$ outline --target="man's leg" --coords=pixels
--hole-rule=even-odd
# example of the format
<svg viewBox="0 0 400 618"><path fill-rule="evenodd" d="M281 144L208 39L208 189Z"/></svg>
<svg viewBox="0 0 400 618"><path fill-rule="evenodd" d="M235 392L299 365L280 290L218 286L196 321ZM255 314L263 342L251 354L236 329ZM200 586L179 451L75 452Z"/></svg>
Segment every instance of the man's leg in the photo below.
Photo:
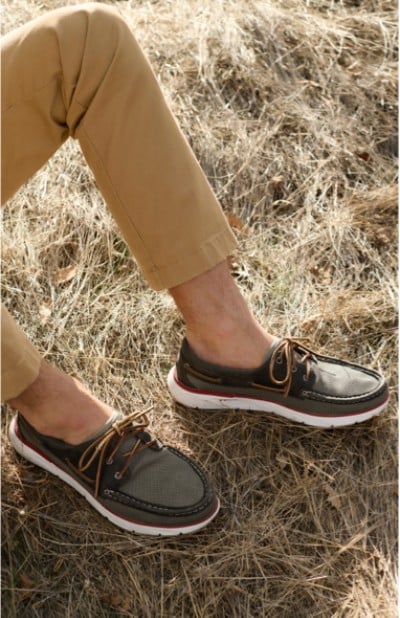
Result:
<svg viewBox="0 0 400 618"><path fill-rule="evenodd" d="M107 203L150 285L156 289L173 287L208 270L225 259L236 244L219 205L204 175L165 102L152 70L127 26L110 8L95 3L52 12L5 37L3 55L3 199L7 199L28 177L34 173L69 136L77 138Z"/></svg>
<svg viewBox="0 0 400 618"><path fill-rule="evenodd" d="M211 360L256 365L269 345L270 339L255 322L229 273L225 259L234 246L233 237L211 190L165 103L151 69L126 26L115 14L104 7L93 5L57 11L22 28L5 38L3 54L3 196L5 200L42 165L69 135L77 136L110 207L151 285L156 288L170 287L188 325L188 336L197 350ZM75 442L81 439L86 421L88 434L93 430L92 415L100 425L111 411L101 404L89 405L88 395L79 388L72 388L72 379L43 362L35 365L37 374L21 371L20 390L8 387L6 374L2 389L7 399L41 429L45 426L56 435ZM72 417L61 412L69 404L64 392L86 399L85 419ZM207 317L208 327L197 321L196 314L206 315L201 303L207 299L207 309L219 315ZM18 326L9 324L3 335L4 340L19 339ZM63 428L56 420L54 410L60 410L60 418L68 419L72 426ZM220 303L222 288L229 294L229 303ZM2 365L6 371L9 363L5 354ZM220 337L224 337L226 345L219 346Z"/></svg>

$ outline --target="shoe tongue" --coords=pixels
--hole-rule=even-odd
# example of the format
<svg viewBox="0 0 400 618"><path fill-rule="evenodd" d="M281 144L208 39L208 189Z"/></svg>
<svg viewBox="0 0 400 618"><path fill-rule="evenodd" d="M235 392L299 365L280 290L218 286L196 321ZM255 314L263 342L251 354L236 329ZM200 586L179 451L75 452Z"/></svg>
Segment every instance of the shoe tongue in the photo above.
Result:
<svg viewBox="0 0 400 618"><path fill-rule="evenodd" d="M270 368L269 367L272 356L277 347L282 343L282 339L277 339L268 350L266 354L262 363L258 369L259 372L264 373L266 369ZM280 365L281 369L286 368L286 362L285 361Z"/></svg>
<svg viewBox="0 0 400 618"><path fill-rule="evenodd" d="M318 361L312 356L307 356L307 360L302 362L301 361L304 355L307 350L303 349L300 343L293 341L291 343L291 351L292 357L289 355L289 359L293 358L295 368L305 367L310 362L308 380L313 374L313 370L311 364L314 364ZM273 371L274 377L280 380L284 379L287 375L288 368L287 365L287 357L283 352L278 352L274 362ZM268 352L266 360L267 365L270 361L274 350L284 341L280 339L272 346ZM305 368L297 373L297 377L292 378L293 383L299 382L300 376L304 373Z"/></svg>
<svg viewBox="0 0 400 618"><path fill-rule="evenodd" d="M273 353L278 346L282 343L282 339L278 338L271 346L268 350L265 357L264 362L263 360L263 365L267 364L270 360Z"/></svg>
<svg viewBox="0 0 400 618"><path fill-rule="evenodd" d="M270 360L273 353L278 346L282 343L283 339L278 339L269 349L265 358L264 364L265 362L266 364ZM302 351L301 344L294 342L293 341L291 347L294 354L297 358L301 358L303 356L304 352L304 350L302 354L301 349Z"/></svg>
<svg viewBox="0 0 400 618"><path fill-rule="evenodd" d="M116 411L115 410L113 414L110 418L103 426L94 433L89 436L85 441L86 442L90 442L96 439L106 432L112 425L115 422L122 419L123 417L121 413Z"/></svg>
<svg viewBox="0 0 400 618"><path fill-rule="evenodd" d="M111 418L100 429L85 440L85 443L93 441L102 436L112 425L115 422L123 419L125 417L119 412L115 411ZM137 432L135 436L133 436L126 441L126 444L132 445L138 439L145 443L152 439L151 433L143 430ZM118 439L118 435L116 434L112 442L117 439Z"/></svg>

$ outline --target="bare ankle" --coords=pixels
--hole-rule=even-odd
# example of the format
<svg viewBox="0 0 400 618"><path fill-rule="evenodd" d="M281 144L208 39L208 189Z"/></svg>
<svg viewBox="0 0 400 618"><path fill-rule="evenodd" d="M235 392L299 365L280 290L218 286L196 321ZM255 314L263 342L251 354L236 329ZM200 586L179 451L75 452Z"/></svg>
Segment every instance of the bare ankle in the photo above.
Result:
<svg viewBox="0 0 400 618"><path fill-rule="evenodd" d="M22 415L38 432L76 444L83 441L105 424L113 413L112 408L100 401L78 380L43 361L41 365L38 378L19 396L7 402Z"/></svg>
<svg viewBox="0 0 400 618"><path fill-rule="evenodd" d="M187 334L187 339L194 352L202 359L213 363L231 367L244 368L256 368L263 362L269 349L277 339L261 327L255 320L253 323L236 325L235 329L225 326L211 329L206 333L188 329Z"/></svg>
<svg viewBox="0 0 400 618"><path fill-rule="evenodd" d="M230 273L228 263L225 261L199 276L172 289L170 291L186 323L188 341L195 352L205 360L218 364L246 368L253 368L262 363L269 348L276 339L262 328L255 319L246 301L235 282Z"/></svg>
<svg viewBox="0 0 400 618"><path fill-rule="evenodd" d="M16 397L11 399L7 402L14 408L20 411L27 408L33 409L37 406L40 406L41 402L46 399L51 380L48 379L57 370L49 365L44 359L42 359L38 376L25 390Z"/></svg>

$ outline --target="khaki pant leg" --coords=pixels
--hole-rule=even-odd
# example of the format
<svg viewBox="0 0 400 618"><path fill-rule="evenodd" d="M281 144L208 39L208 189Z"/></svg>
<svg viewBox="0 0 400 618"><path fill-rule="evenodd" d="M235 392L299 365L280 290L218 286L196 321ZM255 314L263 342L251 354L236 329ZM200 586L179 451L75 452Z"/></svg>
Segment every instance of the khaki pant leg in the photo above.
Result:
<svg viewBox="0 0 400 618"><path fill-rule="evenodd" d="M3 106L3 174L4 182L3 195L6 200L33 172L37 170L69 135L78 138L89 165L94 172L98 184L149 284L156 289L173 287L209 269L226 258L235 246L234 238L221 209L201 169L166 104L152 70L126 24L113 10L103 5L93 3L54 11L6 36L3 54L4 101Z"/></svg>
<svg viewBox="0 0 400 618"><path fill-rule="evenodd" d="M225 259L235 246L234 238L211 188L165 102L151 68L124 21L111 9L100 4L91 3L57 10L35 20L4 37L2 46L2 200L7 200L33 173L37 171L69 136L77 138L108 205L150 285L156 289L173 287L204 272ZM16 328L7 317L8 329L17 342ZM3 339L8 347L9 333L3 332ZM7 360L4 375L10 374Z"/></svg>
<svg viewBox="0 0 400 618"><path fill-rule="evenodd" d="M1 314L1 332L2 336L1 349L1 384L2 388L1 397L2 401L14 398L26 389L38 376L41 358L39 353L10 315L5 307L2 307Z"/></svg>

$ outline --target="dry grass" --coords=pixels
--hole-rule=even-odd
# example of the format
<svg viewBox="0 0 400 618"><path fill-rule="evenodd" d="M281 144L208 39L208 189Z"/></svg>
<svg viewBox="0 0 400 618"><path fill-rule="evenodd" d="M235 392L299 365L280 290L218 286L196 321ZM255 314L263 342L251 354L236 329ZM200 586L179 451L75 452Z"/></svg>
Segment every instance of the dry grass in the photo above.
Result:
<svg viewBox="0 0 400 618"><path fill-rule="evenodd" d="M156 405L152 421L158 433L204 463L222 499L222 511L214 523L196 536L174 540L151 539L120 532L97 515L71 489L17 458L3 439L3 614L6 618L136 616L140 618L388 618L396 615L397 441L395 392L387 412L372 422L349 429L324 432L249 413L198 413L175 406L166 391L165 376L175 357L184 327L168 296L148 290L97 191L76 144L67 143L6 208L3 239L3 294L9 307L46 356L69 372L80 374L104 399L126 412L151 401ZM238 233L242 246L232 261L235 275L261 321L275 332L309 337L313 345L384 371L394 391L396 384L396 254L397 250L395 8L391 0L186 0L113 1L132 26L154 65L167 97ZM4 0L4 31L65 2L58 0ZM60 269L72 266L70 281L56 280ZM4 433L12 411L6 407L2 419Z"/></svg>

